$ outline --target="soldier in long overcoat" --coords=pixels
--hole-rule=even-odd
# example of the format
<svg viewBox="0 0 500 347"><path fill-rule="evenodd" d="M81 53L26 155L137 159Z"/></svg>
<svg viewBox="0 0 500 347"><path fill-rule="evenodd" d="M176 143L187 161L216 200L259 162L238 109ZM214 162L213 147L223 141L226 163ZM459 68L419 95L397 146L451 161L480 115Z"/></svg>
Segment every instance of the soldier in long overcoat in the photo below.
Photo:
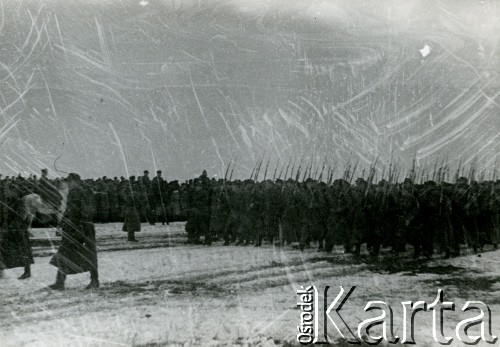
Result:
<svg viewBox="0 0 500 347"><path fill-rule="evenodd" d="M301 222L303 224L305 208L305 196L301 188L296 181L292 179L288 179L285 184L285 187L283 195L284 204L283 217L283 233L285 242L289 244L295 242L299 242L301 234Z"/></svg>
<svg viewBox="0 0 500 347"><path fill-rule="evenodd" d="M135 232L141 232L141 222L139 210L140 204L141 188L135 179L135 176L131 176L129 179L129 183L123 186L121 193L121 200L123 204L124 224L122 230L123 231L128 233L128 241L137 242L135 238Z"/></svg>
<svg viewBox="0 0 500 347"><path fill-rule="evenodd" d="M305 210L304 219L302 225L301 245L305 245L309 244L309 241L318 241L318 250L322 250L324 247L324 242L327 232L327 222L329 207L327 206L327 202L325 198L325 187L312 179L308 178L304 187L305 203Z"/></svg>
<svg viewBox="0 0 500 347"><path fill-rule="evenodd" d="M119 182L116 176L113 180L109 180L108 185L108 197L110 209L110 213L109 216L110 222L117 222L120 220L121 210L120 200L119 193L120 195L119 186Z"/></svg>
<svg viewBox="0 0 500 347"><path fill-rule="evenodd" d="M358 256L360 255L361 244L365 241L370 232L371 225L369 225L370 217L371 194L370 192L371 188L369 182L362 178L358 178L355 186L352 187L352 203L350 216L352 223L352 231L348 238L345 248L347 252L352 251L352 247L354 244L354 254Z"/></svg>
<svg viewBox="0 0 500 347"><path fill-rule="evenodd" d="M108 193L109 187L106 177L101 178L103 179L98 179L94 186L95 186L96 214L96 222L102 223L106 223L109 221L110 209L110 204L109 197Z"/></svg>
<svg viewBox="0 0 500 347"><path fill-rule="evenodd" d="M141 185L143 198L144 202L140 211L141 219L147 221L150 225L155 225L155 221L156 219L153 211L155 207L153 203L152 188L151 181L149 177L149 171L145 170L143 176L139 177L138 181Z"/></svg>
<svg viewBox="0 0 500 347"><path fill-rule="evenodd" d="M24 272L18 279L25 279L31 277L30 265L34 263L28 230L29 224L22 199L24 194L19 186L13 182L8 188L5 193L6 211L0 231L0 268L9 268L24 267Z"/></svg>
<svg viewBox="0 0 500 347"><path fill-rule="evenodd" d="M170 206L168 192L168 182L162 178L162 171L158 169L157 174L151 182L151 196L150 201L151 207L154 211L154 213L156 220L161 221L163 225L169 221L169 208Z"/></svg>
<svg viewBox="0 0 500 347"><path fill-rule="evenodd" d="M408 240L412 240L417 232L418 231L415 227L415 218L418 214L419 208L418 201L413 192L413 182L408 177L401 186L399 186L396 192L396 222L395 237L393 246L393 250L397 253L405 251L405 247Z"/></svg>
<svg viewBox="0 0 500 347"><path fill-rule="evenodd" d="M199 177L194 180L194 188L192 192L192 201L191 203L189 217L186 224L186 231L188 234L188 243L192 243L196 244L200 242L200 237L205 236L205 244L211 244L212 240L210 232L210 198L209 187L205 186L203 182Z"/></svg>
<svg viewBox="0 0 500 347"><path fill-rule="evenodd" d="M281 195L281 186L277 184L270 180L268 180L264 183L266 188L264 189L265 195L263 211L264 221L264 235L273 245L273 241L279 239L280 217L281 219L283 208L283 203Z"/></svg>
<svg viewBox="0 0 500 347"><path fill-rule="evenodd" d="M227 194L228 202L227 200L228 216L224 231L224 245L228 246L231 242L235 242L238 236L241 223L241 212L244 208L241 203L241 197L243 189L241 185L241 181L237 180L237 181L231 183L227 188Z"/></svg>
<svg viewBox="0 0 500 347"><path fill-rule="evenodd" d="M216 237L225 235L224 231L228 217L229 212L228 203L228 196L226 184L225 182L218 182L218 184L211 187L210 214L210 234Z"/></svg>
<svg viewBox="0 0 500 347"><path fill-rule="evenodd" d="M63 290L65 280L67 275L86 272L90 272L91 283L85 289L99 288L97 253L96 249L95 228L93 222L95 211L94 195L92 190L82 182L79 175L74 173L70 173L67 178L69 190L67 201L67 206L62 221L62 241L57 253L51 259L50 264L56 266L58 270L55 283L49 286L50 289L59 290Z"/></svg>

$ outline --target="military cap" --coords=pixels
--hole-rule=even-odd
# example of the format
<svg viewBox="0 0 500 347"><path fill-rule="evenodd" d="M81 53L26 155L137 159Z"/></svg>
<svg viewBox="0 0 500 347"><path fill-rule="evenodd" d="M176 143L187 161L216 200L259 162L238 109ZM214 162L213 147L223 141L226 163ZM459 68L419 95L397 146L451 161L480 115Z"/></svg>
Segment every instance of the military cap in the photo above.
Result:
<svg viewBox="0 0 500 347"><path fill-rule="evenodd" d="M69 173L67 177L67 181L69 182L74 181L81 181L81 177L76 173Z"/></svg>

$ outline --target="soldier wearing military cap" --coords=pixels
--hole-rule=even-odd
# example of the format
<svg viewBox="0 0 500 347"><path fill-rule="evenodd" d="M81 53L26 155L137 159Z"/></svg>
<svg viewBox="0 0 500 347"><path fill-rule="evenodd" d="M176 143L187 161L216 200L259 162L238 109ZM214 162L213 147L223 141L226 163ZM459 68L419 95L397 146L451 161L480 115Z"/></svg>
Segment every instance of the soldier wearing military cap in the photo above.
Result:
<svg viewBox="0 0 500 347"><path fill-rule="evenodd" d="M162 170L157 170L156 173L157 175L152 179L151 184L151 208L153 209L155 217L159 219L162 223L162 225L168 224L168 217L169 201L168 182L162 178Z"/></svg>
<svg viewBox="0 0 500 347"><path fill-rule="evenodd" d="M152 191L152 183L149 177L149 171L144 169L143 175L138 178L139 185L142 189L141 195L142 193L143 204L141 205L139 210L141 218L141 221L146 221L153 226L155 223L155 219L153 211L154 208L152 200L153 200Z"/></svg>

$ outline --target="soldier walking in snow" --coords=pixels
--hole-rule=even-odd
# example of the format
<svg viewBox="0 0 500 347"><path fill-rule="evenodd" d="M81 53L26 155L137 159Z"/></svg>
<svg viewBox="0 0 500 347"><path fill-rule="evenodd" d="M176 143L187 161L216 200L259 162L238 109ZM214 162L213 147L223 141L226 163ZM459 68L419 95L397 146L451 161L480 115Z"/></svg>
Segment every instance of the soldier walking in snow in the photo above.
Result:
<svg viewBox="0 0 500 347"><path fill-rule="evenodd" d="M51 260L50 264L56 266L58 270L55 283L49 286L50 289L57 290L63 290L65 287L65 280L67 275L86 272L90 272L91 283L85 289L93 289L99 287L97 254L96 247L95 230L93 222L95 211L95 207L93 191L82 182L79 175L74 173L70 173L67 178L69 189L66 211L65 211L62 222L62 238L61 245L58 251Z"/></svg>

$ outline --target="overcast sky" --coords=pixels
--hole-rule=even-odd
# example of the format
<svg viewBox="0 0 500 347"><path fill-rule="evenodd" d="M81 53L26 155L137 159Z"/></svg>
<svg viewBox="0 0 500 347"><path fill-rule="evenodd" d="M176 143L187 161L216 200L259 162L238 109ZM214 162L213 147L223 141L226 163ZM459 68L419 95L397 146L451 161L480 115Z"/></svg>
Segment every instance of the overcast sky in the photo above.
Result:
<svg viewBox="0 0 500 347"><path fill-rule="evenodd" d="M366 167L378 157L380 165L388 164L392 155L403 166L410 166L415 155L420 166L447 159L455 166L459 159L491 170L500 151L499 1L361 1L348 0L314 1L310 0L130 1L9 1L3 1L0 25L0 146L0 170L4 175L38 173L43 166L54 172L54 160L59 170L79 172L83 177L135 175L145 170L162 169L167 179L185 179L206 171L221 176L231 159L237 162L233 178L247 178L258 160L270 158L269 172L293 159L304 166L337 163L338 171L350 160Z"/></svg>

